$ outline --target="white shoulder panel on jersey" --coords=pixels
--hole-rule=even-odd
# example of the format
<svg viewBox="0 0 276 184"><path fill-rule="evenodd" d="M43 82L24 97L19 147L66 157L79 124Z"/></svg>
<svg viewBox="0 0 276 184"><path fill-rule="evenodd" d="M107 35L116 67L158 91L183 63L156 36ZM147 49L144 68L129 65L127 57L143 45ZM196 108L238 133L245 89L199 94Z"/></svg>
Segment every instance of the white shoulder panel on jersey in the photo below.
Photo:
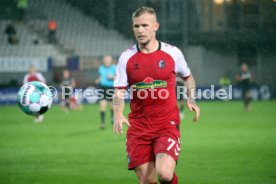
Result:
<svg viewBox="0 0 276 184"><path fill-rule="evenodd" d="M181 77L187 77L191 75L191 72L189 67L186 61L184 56L180 50L180 49L176 47L166 43L161 42L161 50L165 52L171 56L175 62L175 73L180 74Z"/></svg>
<svg viewBox="0 0 276 184"><path fill-rule="evenodd" d="M121 87L123 88L128 86L128 81L126 68L128 60L135 54L138 52L136 45L133 45L133 46L123 52L119 58L117 67L116 69L116 73L114 83L114 87L120 88Z"/></svg>
<svg viewBox="0 0 276 184"><path fill-rule="evenodd" d="M46 81L42 74L40 73L36 73L36 77L38 78L40 82L46 83Z"/></svg>

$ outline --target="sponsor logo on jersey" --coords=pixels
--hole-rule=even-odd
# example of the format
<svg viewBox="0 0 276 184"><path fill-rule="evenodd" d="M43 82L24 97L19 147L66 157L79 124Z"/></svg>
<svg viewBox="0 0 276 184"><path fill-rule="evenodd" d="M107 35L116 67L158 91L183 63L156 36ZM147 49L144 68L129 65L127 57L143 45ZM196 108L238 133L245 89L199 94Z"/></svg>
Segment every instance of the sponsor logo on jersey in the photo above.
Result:
<svg viewBox="0 0 276 184"><path fill-rule="evenodd" d="M154 80L153 78L149 77L145 78L142 82L137 83L133 86L135 90L136 89L147 89L158 88L162 88L167 87L167 82L163 80Z"/></svg>
<svg viewBox="0 0 276 184"><path fill-rule="evenodd" d="M159 68L164 68L165 67L165 63L164 60L160 60L159 63Z"/></svg>

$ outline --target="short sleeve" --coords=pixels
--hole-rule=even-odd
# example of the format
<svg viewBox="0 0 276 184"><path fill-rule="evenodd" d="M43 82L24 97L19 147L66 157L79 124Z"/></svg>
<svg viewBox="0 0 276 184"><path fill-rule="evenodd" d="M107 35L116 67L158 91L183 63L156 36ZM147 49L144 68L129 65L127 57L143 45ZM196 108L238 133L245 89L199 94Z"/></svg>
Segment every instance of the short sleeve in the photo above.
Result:
<svg viewBox="0 0 276 184"><path fill-rule="evenodd" d="M24 84L28 82L28 75L30 74L26 74L24 77L23 81L23 85Z"/></svg>
<svg viewBox="0 0 276 184"><path fill-rule="evenodd" d="M181 51L177 48L176 53L176 61L175 61L176 63L175 72L179 74L180 76L181 77L186 78L190 76L191 74L191 72L189 67L186 61L184 56Z"/></svg>
<svg viewBox="0 0 276 184"><path fill-rule="evenodd" d="M126 67L127 62L124 56L124 54L122 54L119 59L118 62L118 64L116 70L115 78L114 83L114 87L117 88L126 88L128 85L128 80L127 76Z"/></svg>
<svg viewBox="0 0 276 184"><path fill-rule="evenodd" d="M46 81L42 74L41 73L37 73L37 77L39 80L40 81L44 83L46 83Z"/></svg>

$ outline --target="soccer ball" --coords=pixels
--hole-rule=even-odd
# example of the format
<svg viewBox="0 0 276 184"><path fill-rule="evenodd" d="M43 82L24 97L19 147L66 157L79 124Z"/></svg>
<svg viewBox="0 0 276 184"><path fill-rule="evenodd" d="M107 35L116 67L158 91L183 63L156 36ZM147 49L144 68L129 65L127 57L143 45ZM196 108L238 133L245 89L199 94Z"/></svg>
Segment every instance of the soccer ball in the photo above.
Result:
<svg viewBox="0 0 276 184"><path fill-rule="evenodd" d="M36 116L38 116L46 112L51 107L53 100L53 95L51 91L47 85L41 82L35 81L31 82L29 82L23 85L20 89L17 96L18 105L23 112L29 115Z"/></svg>

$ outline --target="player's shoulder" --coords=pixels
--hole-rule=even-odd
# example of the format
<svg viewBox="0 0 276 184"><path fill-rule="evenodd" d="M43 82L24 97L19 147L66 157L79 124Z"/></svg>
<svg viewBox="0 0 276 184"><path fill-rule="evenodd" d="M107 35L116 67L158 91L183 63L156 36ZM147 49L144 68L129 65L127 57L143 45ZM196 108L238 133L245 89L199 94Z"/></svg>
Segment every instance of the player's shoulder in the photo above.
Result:
<svg viewBox="0 0 276 184"><path fill-rule="evenodd" d="M35 75L44 75L40 72L36 72Z"/></svg>
<svg viewBox="0 0 276 184"><path fill-rule="evenodd" d="M171 55L175 55L182 54L181 50L177 47L173 45L167 43L161 42L161 50Z"/></svg>
<svg viewBox="0 0 276 184"><path fill-rule="evenodd" d="M126 61L138 52L137 47L138 46L134 45L130 47L129 48L122 52L119 58L119 60L124 60Z"/></svg>

